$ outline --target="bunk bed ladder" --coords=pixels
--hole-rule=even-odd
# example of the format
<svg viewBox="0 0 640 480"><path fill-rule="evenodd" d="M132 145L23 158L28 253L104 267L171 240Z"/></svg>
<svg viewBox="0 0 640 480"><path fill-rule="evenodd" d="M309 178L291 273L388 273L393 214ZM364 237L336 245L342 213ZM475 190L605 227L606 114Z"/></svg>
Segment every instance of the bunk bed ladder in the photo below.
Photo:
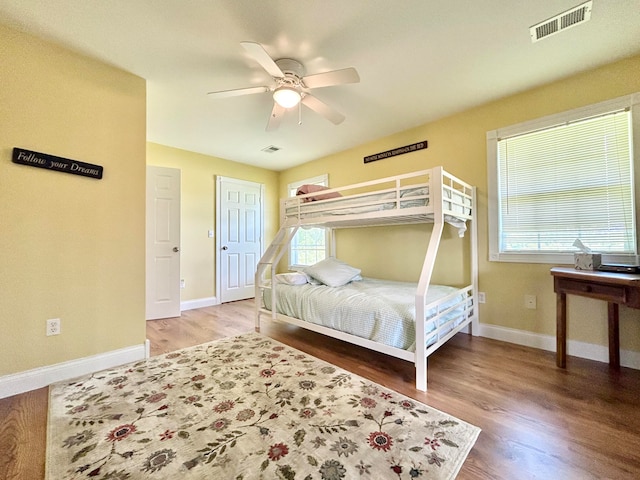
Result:
<svg viewBox="0 0 640 480"><path fill-rule="evenodd" d="M259 261L257 267L255 277L255 284L256 288L255 299L256 314L255 323L255 329L258 333L260 329L260 314L262 293L264 287L266 270L270 268L269 277L271 279L272 305L272 316L276 319L275 296L275 284L273 280L275 276L277 265L286 251L288 246L298 230L298 226L292 227L281 227L274 238L273 242L269 246Z"/></svg>

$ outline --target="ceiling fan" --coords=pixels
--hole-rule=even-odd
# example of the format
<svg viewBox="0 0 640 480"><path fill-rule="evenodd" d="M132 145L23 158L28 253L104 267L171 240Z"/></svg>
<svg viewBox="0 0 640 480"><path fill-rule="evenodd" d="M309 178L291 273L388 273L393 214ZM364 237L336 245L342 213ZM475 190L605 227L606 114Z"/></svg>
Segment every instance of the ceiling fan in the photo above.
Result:
<svg viewBox="0 0 640 480"><path fill-rule="evenodd" d="M277 129L286 110L302 104L324 117L336 125L342 123L346 117L308 92L312 89L350 83L357 83L361 80L355 68L347 68L305 76L305 68L300 62L287 58L273 60L266 51L262 45L254 42L241 42L242 47L273 77L274 84L270 86L260 86L213 92L207 94L215 98L223 98L258 93L273 92L274 105L266 128L267 132Z"/></svg>

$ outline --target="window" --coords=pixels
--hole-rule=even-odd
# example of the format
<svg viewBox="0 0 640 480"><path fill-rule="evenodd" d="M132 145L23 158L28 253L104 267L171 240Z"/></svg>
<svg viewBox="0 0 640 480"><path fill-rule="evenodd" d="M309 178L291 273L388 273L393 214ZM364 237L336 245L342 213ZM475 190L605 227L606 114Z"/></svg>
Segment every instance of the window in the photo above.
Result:
<svg viewBox="0 0 640 480"><path fill-rule="evenodd" d="M328 256L327 249L328 244L327 237L327 230L323 228L315 228L299 228L290 244L289 253L289 268L294 269L314 264L324 259ZM294 197L299 186L306 184L312 184L324 186L328 186L328 175L325 174L320 176L303 180L289 184L288 187L289 196Z"/></svg>
<svg viewBox="0 0 640 480"><path fill-rule="evenodd" d="M617 99L487 133L489 184L489 260L540 263L573 263L573 253L577 252L574 242L578 239L593 251L607 255L607 261L635 261L638 243L634 170L639 166L638 155L640 144L634 149L634 126L637 138L640 131L640 94Z"/></svg>

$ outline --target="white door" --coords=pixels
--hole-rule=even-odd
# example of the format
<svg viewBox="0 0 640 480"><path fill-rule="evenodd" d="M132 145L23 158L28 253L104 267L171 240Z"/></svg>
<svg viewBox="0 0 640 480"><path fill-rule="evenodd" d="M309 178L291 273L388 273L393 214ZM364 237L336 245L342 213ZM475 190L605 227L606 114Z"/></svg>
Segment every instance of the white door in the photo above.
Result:
<svg viewBox="0 0 640 480"><path fill-rule="evenodd" d="M257 265L262 253L262 234L263 222L262 204L263 186L256 183L217 176L217 186L216 190L217 200L217 262L218 280L217 295L221 303L255 297L255 274Z"/></svg>
<svg viewBox="0 0 640 480"><path fill-rule="evenodd" d="M146 195L146 320L180 316L180 193L181 173L179 169L151 166L147 166Z"/></svg>

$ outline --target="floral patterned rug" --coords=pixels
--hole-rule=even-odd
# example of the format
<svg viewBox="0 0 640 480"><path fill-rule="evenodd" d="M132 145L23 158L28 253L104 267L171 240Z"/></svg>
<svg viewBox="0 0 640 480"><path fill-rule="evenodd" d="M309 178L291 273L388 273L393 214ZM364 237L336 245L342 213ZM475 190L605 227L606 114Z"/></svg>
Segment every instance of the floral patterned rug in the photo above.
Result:
<svg viewBox="0 0 640 480"><path fill-rule="evenodd" d="M455 477L476 440L481 429L259 334L251 333L189 348L51 386L49 406L46 480L94 478L104 480L162 479L282 479L286 480L393 479L450 479Z"/></svg>

